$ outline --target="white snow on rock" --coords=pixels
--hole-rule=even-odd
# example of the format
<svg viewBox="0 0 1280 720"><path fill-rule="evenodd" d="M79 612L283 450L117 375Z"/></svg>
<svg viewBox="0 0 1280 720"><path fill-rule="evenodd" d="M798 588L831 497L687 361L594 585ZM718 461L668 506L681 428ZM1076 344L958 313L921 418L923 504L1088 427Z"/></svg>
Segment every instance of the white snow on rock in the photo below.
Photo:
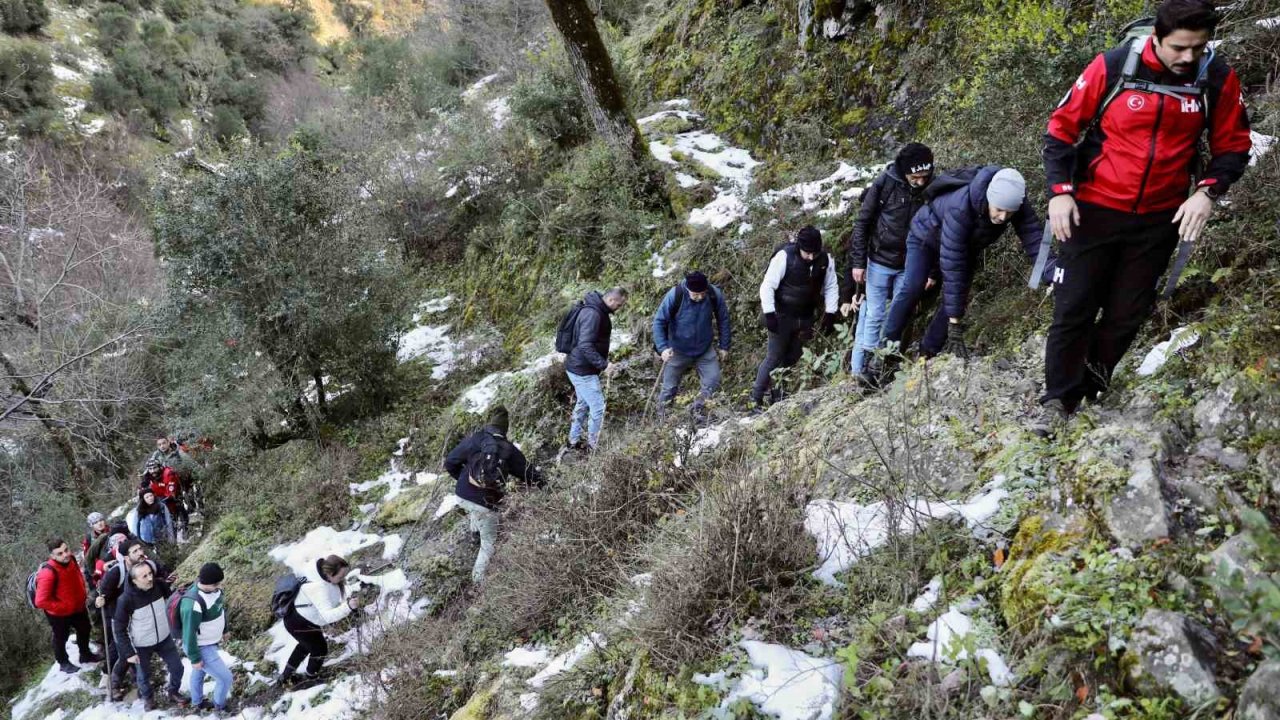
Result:
<svg viewBox="0 0 1280 720"><path fill-rule="evenodd" d="M834 577L850 567L858 560L889 540L890 532L888 510L882 501L866 505L830 500L811 501L806 510L805 528L817 541L820 566L814 573L815 577L831 585L842 586ZM1003 488L1003 479L999 477L986 485L974 498L962 503L955 503L917 498L904 504L897 522L897 533L911 534L925 522L960 515L971 528L981 525L998 511L1000 502L1009 495Z"/></svg>
<svg viewBox="0 0 1280 720"><path fill-rule="evenodd" d="M1185 326L1176 329L1171 333L1170 338L1155 345L1143 359L1136 372L1140 376L1149 376L1154 374L1166 364L1172 357L1193 346L1200 340L1200 334L1193 329Z"/></svg>
<svg viewBox="0 0 1280 720"><path fill-rule="evenodd" d="M712 202L701 208L696 208L691 211L688 223L692 225L710 226L715 229L722 229L745 217L749 208L738 193L722 190Z"/></svg>
<svg viewBox="0 0 1280 720"><path fill-rule="evenodd" d="M331 402L354 387L350 384L344 384L335 388L331 383L331 376L323 376L321 379L325 388L325 398L326 402ZM304 396L308 402L315 403L318 401L318 393L314 379L309 382L307 387L304 391Z"/></svg>
<svg viewBox="0 0 1280 720"><path fill-rule="evenodd" d="M1275 29L1280 28L1280 16L1263 19L1257 21L1257 25L1266 29Z"/></svg>
<svg viewBox="0 0 1280 720"><path fill-rule="evenodd" d="M965 641L973 632L973 622L965 612L966 606L958 603L950 607L947 612L937 618L926 630L926 640L914 643L908 648L907 657L949 664L969 658L969 652L964 646ZM984 662L992 684L998 687L1009 687L1016 683L1016 677L1000 654L992 648L975 649L974 656Z"/></svg>
<svg viewBox="0 0 1280 720"><path fill-rule="evenodd" d="M701 184L701 181L693 176L683 172L676 172L675 177L679 186L682 188L690 188L695 187Z"/></svg>
<svg viewBox="0 0 1280 720"><path fill-rule="evenodd" d="M383 560L390 560L397 556L403 540L397 535L382 536L353 530L339 531L327 526L321 526L310 531L300 542L279 545L268 552L271 558L284 564L297 574L316 579L315 561L330 554L345 556L358 550L384 542Z"/></svg>
<svg viewBox="0 0 1280 720"><path fill-rule="evenodd" d="M444 379L456 367L458 360L458 344L449 338L449 325L419 325L408 331L400 340L396 358L402 363L407 362L424 356L433 364L432 379L439 380Z"/></svg>
<svg viewBox="0 0 1280 720"><path fill-rule="evenodd" d="M912 603L911 608L915 613L924 613L932 609L937 603L942 585L942 576L938 575L933 577L920 594Z"/></svg>
<svg viewBox="0 0 1280 720"><path fill-rule="evenodd" d="M593 633L583 638L574 648L556 657L542 670L527 681L528 685L536 689L540 689L552 678L562 673L570 670L598 648L603 648L607 642L606 638L600 633Z"/></svg>
<svg viewBox="0 0 1280 720"><path fill-rule="evenodd" d="M488 411L501 388L509 380L518 376L531 376L542 372L553 365L558 360L564 356L560 353L553 352L533 359L523 368L514 372L502 371L493 373L483 378L460 395L459 401L465 410L472 413L482 414Z"/></svg>
<svg viewBox="0 0 1280 720"><path fill-rule="evenodd" d="M675 244L675 240L668 240L662 246L660 250L651 254L649 262L652 267L652 277L659 278L663 278L675 271L677 267L675 264L669 264L666 258L662 253L669 251Z"/></svg>
<svg viewBox="0 0 1280 720"><path fill-rule="evenodd" d="M407 482L411 481L418 486L428 485L437 482L441 476L435 473L425 472L399 472L390 470L375 479L361 483L349 483L350 492L354 495L368 492L380 486L386 485L389 489L383 497L383 502L389 501L402 493Z"/></svg>
<svg viewBox="0 0 1280 720"><path fill-rule="evenodd" d="M763 713L784 720L830 720L835 716L843 674L841 663L831 658L819 658L779 645L744 639L739 645L747 652L752 669L741 676L721 704L721 709L727 709L739 699L746 698ZM709 682L714 676L706 676Z"/></svg>
<svg viewBox="0 0 1280 720"><path fill-rule="evenodd" d="M487 85L495 81L500 77L501 73L494 73L481 78L462 92L461 97L465 102L470 102L477 98Z"/></svg>
<svg viewBox="0 0 1280 720"><path fill-rule="evenodd" d="M532 648L519 647L507 652L501 665L506 667L529 668L542 667L550 663L550 655L547 649L541 646Z"/></svg>
<svg viewBox="0 0 1280 720"><path fill-rule="evenodd" d="M667 109L638 119L637 124L642 127L669 118L677 118L688 121L700 121L703 119L701 115L690 111L677 109Z"/></svg>
<svg viewBox="0 0 1280 720"><path fill-rule="evenodd" d="M83 80L83 75L78 71L72 69L58 63L54 63L51 67L52 72L55 78L60 81L66 81L71 82Z"/></svg>
<svg viewBox="0 0 1280 720"><path fill-rule="evenodd" d="M434 515L432 519L441 519L460 506L460 498L455 494L450 493L443 498L441 503Z"/></svg>
<svg viewBox="0 0 1280 720"><path fill-rule="evenodd" d="M863 188L848 186L865 182L875 176L875 170L860 168L841 162L835 172L827 177L814 181L796 184L782 189L766 192L761 195L761 200L771 206L784 199L794 200L800 204L802 212L811 212L817 209L820 216L839 216L847 213L853 201L861 195ZM832 201L838 198L838 202L832 206Z"/></svg>
<svg viewBox="0 0 1280 720"><path fill-rule="evenodd" d="M12 707L11 716L12 720L27 720L31 712L51 698L64 693L95 690L78 674L62 673L56 662L51 665L40 683L25 693ZM74 663L78 663L78 648L73 640L69 640L67 644L68 657ZM45 646L41 646L40 650L43 651Z"/></svg>
<svg viewBox="0 0 1280 720"><path fill-rule="evenodd" d="M1252 166L1256 165L1258 160L1270 150L1276 142L1277 137L1252 131L1250 133L1251 140L1250 159L1249 165ZM1280 18L1277 18L1277 24L1280 25Z"/></svg>
<svg viewBox="0 0 1280 720"><path fill-rule="evenodd" d="M728 420L718 424L697 429L690 441L687 454L689 458L695 457L720 445ZM681 428L676 430L676 436L683 440L688 439L689 435L687 429ZM672 462L677 468L682 466L681 457L678 453Z"/></svg>
<svg viewBox="0 0 1280 720"><path fill-rule="evenodd" d="M502 129L507 123L512 115L508 98L504 97L500 97L492 100L486 103L485 107L491 118L496 129Z"/></svg>
<svg viewBox="0 0 1280 720"><path fill-rule="evenodd" d="M419 310L421 314L437 314L449 310L455 300L451 294L442 298L438 298L420 303ZM413 320L416 322L421 318L418 316Z"/></svg>

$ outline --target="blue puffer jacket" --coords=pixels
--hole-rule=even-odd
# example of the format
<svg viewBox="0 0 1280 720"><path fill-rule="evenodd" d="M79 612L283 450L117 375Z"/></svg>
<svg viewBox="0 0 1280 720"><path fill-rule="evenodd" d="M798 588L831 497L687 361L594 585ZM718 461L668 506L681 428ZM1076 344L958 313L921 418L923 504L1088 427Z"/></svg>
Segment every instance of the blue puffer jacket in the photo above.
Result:
<svg viewBox="0 0 1280 720"><path fill-rule="evenodd" d="M729 313L720 288L710 285L710 295L701 302L693 302L683 282L668 291L653 318L652 327L655 346L659 353L669 348L683 356L696 358L706 353L715 338L717 320L719 327L719 349L730 350L731 335ZM678 293L683 294L677 317L670 316Z"/></svg>
<svg viewBox="0 0 1280 720"><path fill-rule="evenodd" d="M1033 207L1025 200L1010 220L1001 225L992 224L989 219L986 192L991 180L1002 167L993 165L981 167L968 185L942 194L920 209L912 220L907 246L923 246L938 255L943 282L943 302L947 317L962 318L966 311L974 264L979 253L1001 237L1006 226L1013 226L1021 242L1023 250L1034 264L1044 227ZM1046 264L1045 278L1051 277L1054 263Z"/></svg>

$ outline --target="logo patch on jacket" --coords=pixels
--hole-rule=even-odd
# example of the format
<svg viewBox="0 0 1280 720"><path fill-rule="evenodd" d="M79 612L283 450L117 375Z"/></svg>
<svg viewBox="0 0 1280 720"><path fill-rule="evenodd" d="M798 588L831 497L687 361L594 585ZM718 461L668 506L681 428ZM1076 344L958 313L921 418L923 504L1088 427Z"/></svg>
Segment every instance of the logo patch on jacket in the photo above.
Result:
<svg viewBox="0 0 1280 720"><path fill-rule="evenodd" d="M1199 101L1193 98L1185 98L1181 100L1181 112L1186 113L1201 113L1201 106Z"/></svg>
<svg viewBox="0 0 1280 720"><path fill-rule="evenodd" d="M1132 111L1140 111L1145 105L1145 98L1140 95L1130 95L1126 103L1127 107Z"/></svg>

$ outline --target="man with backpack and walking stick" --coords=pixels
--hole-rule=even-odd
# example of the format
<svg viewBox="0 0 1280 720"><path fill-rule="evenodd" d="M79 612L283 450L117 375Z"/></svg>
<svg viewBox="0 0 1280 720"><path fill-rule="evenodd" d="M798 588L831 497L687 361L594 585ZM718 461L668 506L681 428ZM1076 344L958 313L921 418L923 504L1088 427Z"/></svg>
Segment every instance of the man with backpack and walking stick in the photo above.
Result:
<svg viewBox="0 0 1280 720"><path fill-rule="evenodd" d="M504 406L498 406L490 414L484 427L463 440L449 452L444 462L445 469L456 482L455 492L459 499L459 504L468 515L472 532L479 533L480 547L472 572L472 583L481 583L496 544L499 509L505 495L508 478L513 478L526 487L542 487L545 483L541 474L506 437L509 423L508 412Z"/></svg>
<svg viewBox="0 0 1280 720"><path fill-rule="evenodd" d="M1050 118L1043 153L1049 196L1049 225L1060 246L1057 272L1053 275L1054 315L1046 342L1045 392L1032 428L1038 435L1051 436L1084 401L1094 401L1108 386L1115 369L1157 301L1157 283L1180 240L1183 245L1165 291L1171 291L1217 200L1245 171L1252 142L1239 78L1208 46L1219 19L1213 3L1206 0L1167 0L1159 6L1150 35L1139 31L1129 42L1097 56L1074 83ZM1207 133L1210 162L1198 176L1192 168L1198 164L1200 137Z"/></svg>
<svg viewBox="0 0 1280 720"><path fill-rule="evenodd" d="M662 360L661 389L659 396L658 417L663 418L676 395L682 378L692 368L696 368L701 385L700 392L689 410L697 422L705 419L705 402L719 389L721 374L720 364L730 350L731 336L729 312L721 290L710 282L701 271L687 273L684 281L668 291L655 314L652 323L654 345ZM715 342L718 329L719 339Z"/></svg>

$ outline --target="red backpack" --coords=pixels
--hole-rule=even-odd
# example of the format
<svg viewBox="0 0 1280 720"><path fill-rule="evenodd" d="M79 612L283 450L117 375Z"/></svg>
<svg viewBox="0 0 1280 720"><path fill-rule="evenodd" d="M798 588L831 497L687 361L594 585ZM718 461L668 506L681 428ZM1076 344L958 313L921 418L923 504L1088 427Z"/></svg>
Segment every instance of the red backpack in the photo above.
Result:
<svg viewBox="0 0 1280 720"><path fill-rule="evenodd" d="M181 642L182 634L182 623L180 609L181 602L184 598L189 597L199 604L202 615L207 609L204 600L200 597L196 583L192 582L179 586L173 590L166 602L166 612L169 624L171 637Z"/></svg>

